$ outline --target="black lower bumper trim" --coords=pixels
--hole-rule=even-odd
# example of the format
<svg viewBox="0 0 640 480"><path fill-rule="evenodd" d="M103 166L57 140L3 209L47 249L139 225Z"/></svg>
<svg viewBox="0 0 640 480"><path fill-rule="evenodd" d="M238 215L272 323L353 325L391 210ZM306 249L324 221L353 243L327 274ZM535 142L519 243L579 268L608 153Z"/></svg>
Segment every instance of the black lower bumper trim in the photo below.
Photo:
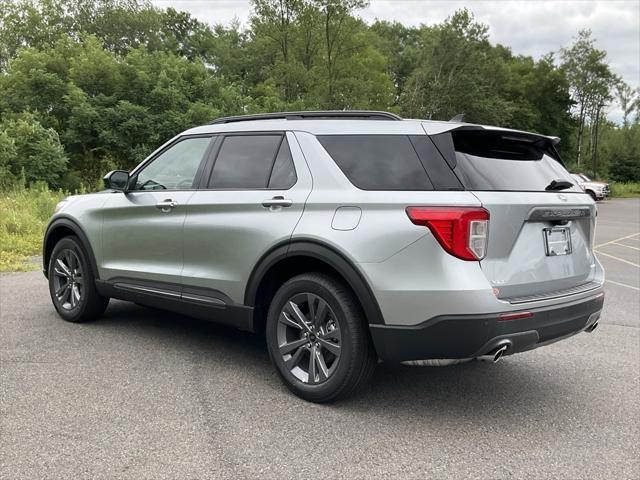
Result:
<svg viewBox="0 0 640 480"><path fill-rule="evenodd" d="M599 294L580 302L528 310L533 313L533 317L514 320L498 320L498 314L451 316L435 317L419 325L409 327L371 324L370 329L378 356L384 361L397 361L431 359L454 359L471 358L490 353L501 344L510 344L506 354L511 354L532 349L567 337L585 330L596 322L603 307L604 293Z"/></svg>

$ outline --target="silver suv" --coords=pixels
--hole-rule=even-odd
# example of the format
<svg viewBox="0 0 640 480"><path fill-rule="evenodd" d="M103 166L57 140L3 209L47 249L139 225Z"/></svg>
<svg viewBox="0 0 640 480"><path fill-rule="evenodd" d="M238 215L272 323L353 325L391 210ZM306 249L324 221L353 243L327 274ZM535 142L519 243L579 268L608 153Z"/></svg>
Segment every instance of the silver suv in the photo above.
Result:
<svg viewBox="0 0 640 480"><path fill-rule="evenodd" d="M105 192L68 197L59 204L44 237L44 269L54 306L63 319L79 323L102 315L111 297L223 323L252 332L263 332L273 364L288 388L308 401L325 402L344 397L365 384L379 361L490 358L526 351L596 327L603 305L604 272L593 253L596 206L566 171L554 147L556 137L463 123L407 120L386 112L300 112L224 118L182 133L158 149L132 171L113 171L105 176Z"/></svg>

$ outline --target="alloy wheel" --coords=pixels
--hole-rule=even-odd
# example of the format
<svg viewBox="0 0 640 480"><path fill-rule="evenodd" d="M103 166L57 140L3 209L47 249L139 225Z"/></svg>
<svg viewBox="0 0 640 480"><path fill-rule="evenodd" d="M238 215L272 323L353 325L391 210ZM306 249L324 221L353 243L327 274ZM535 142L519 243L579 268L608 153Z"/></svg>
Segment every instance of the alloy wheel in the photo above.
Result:
<svg viewBox="0 0 640 480"><path fill-rule="evenodd" d="M84 292L84 281L82 265L77 254L70 249L63 249L55 259L53 274L54 272L53 284L55 296L61 307L66 310L73 310L80 302Z"/></svg>
<svg viewBox="0 0 640 480"><path fill-rule="evenodd" d="M293 296L286 302L279 314L277 332L277 339L279 351L285 366L294 377L306 384L313 385L323 383L328 380L335 371L339 363L341 352L341 333L338 321L333 311L326 301L317 295L310 293L301 293Z"/></svg>

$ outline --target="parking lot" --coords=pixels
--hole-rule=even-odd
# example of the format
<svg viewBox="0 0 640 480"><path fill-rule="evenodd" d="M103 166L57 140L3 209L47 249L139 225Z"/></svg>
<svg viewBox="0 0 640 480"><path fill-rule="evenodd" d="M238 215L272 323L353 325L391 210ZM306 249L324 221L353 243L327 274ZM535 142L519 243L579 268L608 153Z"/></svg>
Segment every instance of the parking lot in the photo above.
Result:
<svg viewBox="0 0 640 480"><path fill-rule="evenodd" d="M508 358L497 364L477 362L441 368L380 365L367 393L334 405L314 405L298 399L285 390L271 366L260 337L114 300L101 321L76 326L59 320L50 303L46 281L40 272L0 275L0 478L119 478L146 479L213 478L522 478L609 479L640 478L640 200L615 200L600 203L595 249L607 272L605 308L599 329L547 347Z"/></svg>

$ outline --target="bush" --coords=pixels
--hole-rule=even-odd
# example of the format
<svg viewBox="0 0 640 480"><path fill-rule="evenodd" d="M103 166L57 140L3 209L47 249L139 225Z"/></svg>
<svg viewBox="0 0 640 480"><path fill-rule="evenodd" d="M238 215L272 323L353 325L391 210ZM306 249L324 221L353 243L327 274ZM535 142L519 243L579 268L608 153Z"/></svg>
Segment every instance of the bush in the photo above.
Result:
<svg viewBox="0 0 640 480"><path fill-rule="evenodd" d="M31 114L26 113L7 118L0 124L0 188L6 189L12 187L25 187L20 181L26 182L26 186L33 185L37 182L44 182L54 188L61 187L60 181L67 168L67 158L56 131L50 128L44 128Z"/></svg>

